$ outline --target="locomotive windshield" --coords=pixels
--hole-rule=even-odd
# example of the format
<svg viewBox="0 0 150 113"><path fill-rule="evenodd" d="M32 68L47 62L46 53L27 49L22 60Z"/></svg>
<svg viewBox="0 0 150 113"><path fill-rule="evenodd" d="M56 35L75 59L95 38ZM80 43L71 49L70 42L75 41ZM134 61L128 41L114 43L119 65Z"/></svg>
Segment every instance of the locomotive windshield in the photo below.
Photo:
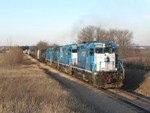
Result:
<svg viewBox="0 0 150 113"><path fill-rule="evenodd" d="M103 49L101 48L96 48L96 53L103 53Z"/></svg>
<svg viewBox="0 0 150 113"><path fill-rule="evenodd" d="M94 49L97 50L95 52L99 54L102 53L117 53L117 50L114 48L106 47L108 48L98 48Z"/></svg>
<svg viewBox="0 0 150 113"><path fill-rule="evenodd" d="M117 53L117 52L116 48L108 48L108 47L104 49L105 53Z"/></svg>
<svg viewBox="0 0 150 113"><path fill-rule="evenodd" d="M105 53L110 53L110 49L112 48L107 48L109 47L105 48L104 49Z"/></svg>
<svg viewBox="0 0 150 113"><path fill-rule="evenodd" d="M105 48L96 48L96 53L110 53L111 52L111 48L107 48L109 47Z"/></svg>
<svg viewBox="0 0 150 113"><path fill-rule="evenodd" d="M72 49L72 53L77 53L77 49Z"/></svg>

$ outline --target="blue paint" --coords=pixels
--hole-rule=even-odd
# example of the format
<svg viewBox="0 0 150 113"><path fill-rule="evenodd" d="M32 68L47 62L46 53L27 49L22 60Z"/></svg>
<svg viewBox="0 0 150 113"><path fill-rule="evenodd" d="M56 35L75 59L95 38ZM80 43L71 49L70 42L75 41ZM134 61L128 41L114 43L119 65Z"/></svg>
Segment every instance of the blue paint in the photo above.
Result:
<svg viewBox="0 0 150 113"><path fill-rule="evenodd" d="M117 45L111 42L93 42L89 43L73 44L69 45L61 46L49 48L47 49L45 54L47 61L51 62L54 61L65 64L70 65L72 64L72 52L74 51L74 47L76 47L77 51L77 67L90 71L95 72L97 67L98 63L94 63L95 61L95 59L94 54L98 54L95 52L97 51L96 48L100 48L101 54L105 54L105 52L110 53L112 53L117 50ZM115 58L115 67L118 68L119 68L119 65L118 56L116 53ZM105 63L107 64L110 63L110 60L107 56L105 59ZM110 49L107 49L108 48Z"/></svg>

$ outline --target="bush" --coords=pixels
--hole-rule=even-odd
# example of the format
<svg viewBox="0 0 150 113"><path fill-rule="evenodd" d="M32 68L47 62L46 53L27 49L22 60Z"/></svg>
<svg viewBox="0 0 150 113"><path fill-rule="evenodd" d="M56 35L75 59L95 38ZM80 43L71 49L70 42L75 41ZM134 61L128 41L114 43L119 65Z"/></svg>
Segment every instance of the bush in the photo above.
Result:
<svg viewBox="0 0 150 113"><path fill-rule="evenodd" d="M6 53L4 56L4 60L3 58L4 62L4 64L8 66L12 66L10 67L20 64L23 60L23 52L21 48L17 47L12 47L14 48L10 48Z"/></svg>

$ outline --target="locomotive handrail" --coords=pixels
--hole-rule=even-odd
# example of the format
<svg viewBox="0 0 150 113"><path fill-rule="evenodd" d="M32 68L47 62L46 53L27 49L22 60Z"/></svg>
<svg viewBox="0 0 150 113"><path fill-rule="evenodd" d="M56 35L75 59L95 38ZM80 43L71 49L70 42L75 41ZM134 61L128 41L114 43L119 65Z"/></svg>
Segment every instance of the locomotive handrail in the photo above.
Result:
<svg viewBox="0 0 150 113"><path fill-rule="evenodd" d="M123 78L125 78L125 71L122 63L120 61L119 63L122 69L123 73Z"/></svg>

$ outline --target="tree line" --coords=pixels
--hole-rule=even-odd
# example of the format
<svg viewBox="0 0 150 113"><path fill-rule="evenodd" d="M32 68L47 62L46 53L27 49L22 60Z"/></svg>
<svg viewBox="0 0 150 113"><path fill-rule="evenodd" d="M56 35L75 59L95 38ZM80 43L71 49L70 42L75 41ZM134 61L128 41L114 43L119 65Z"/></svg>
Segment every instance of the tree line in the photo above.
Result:
<svg viewBox="0 0 150 113"><path fill-rule="evenodd" d="M131 47L132 43L133 33L131 31L127 30L112 29L106 30L100 27L92 26L88 26L84 28L79 32L77 40L78 44L79 43L86 41L87 42L95 41L106 42L110 42L110 41L115 43L117 44L119 48L118 52L121 57L124 58L128 53L128 51Z"/></svg>
<svg viewBox="0 0 150 113"><path fill-rule="evenodd" d="M123 58L127 56L125 55L127 55L130 48L132 44L133 33L131 31L127 30L111 29L107 30L101 27L93 26L89 26L82 28L78 34L76 42L78 43L87 42L97 41L102 42L111 42L109 41L116 43L118 45L119 49L118 50L118 54ZM50 45L46 42L45 41L41 41L36 45L37 49L45 49L50 46L55 46L58 44L54 44Z"/></svg>

